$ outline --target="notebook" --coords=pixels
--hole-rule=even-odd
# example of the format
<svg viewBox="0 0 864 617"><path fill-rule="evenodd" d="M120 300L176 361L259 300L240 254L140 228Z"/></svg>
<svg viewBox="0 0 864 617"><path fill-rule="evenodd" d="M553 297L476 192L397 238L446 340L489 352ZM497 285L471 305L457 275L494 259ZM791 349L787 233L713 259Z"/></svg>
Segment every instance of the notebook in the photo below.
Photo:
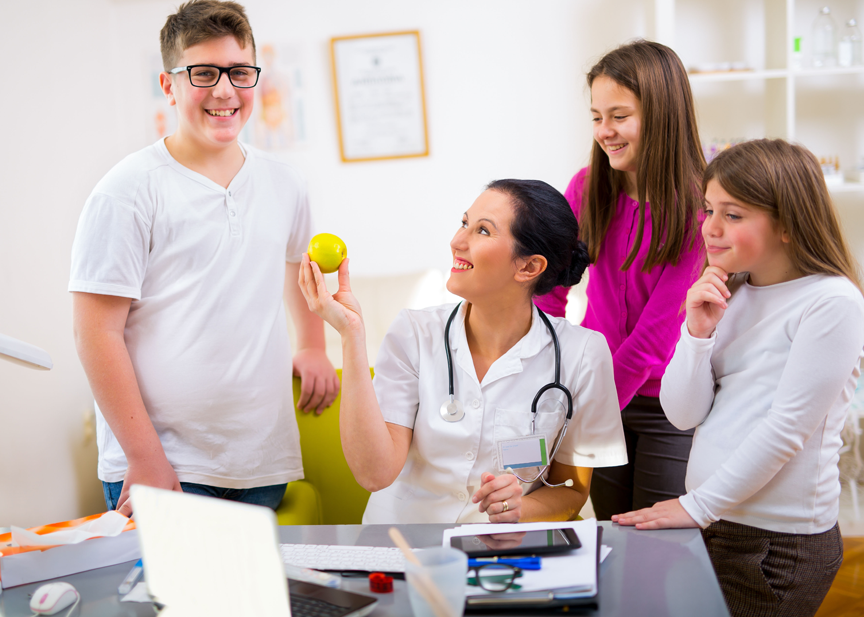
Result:
<svg viewBox="0 0 864 617"><path fill-rule="evenodd" d="M218 617L291 617L361 617L371 612L377 602L376 598L298 581L286 581L280 553L274 512L268 508L196 495L135 485L131 493L148 590L163 617L197 616Z"/></svg>

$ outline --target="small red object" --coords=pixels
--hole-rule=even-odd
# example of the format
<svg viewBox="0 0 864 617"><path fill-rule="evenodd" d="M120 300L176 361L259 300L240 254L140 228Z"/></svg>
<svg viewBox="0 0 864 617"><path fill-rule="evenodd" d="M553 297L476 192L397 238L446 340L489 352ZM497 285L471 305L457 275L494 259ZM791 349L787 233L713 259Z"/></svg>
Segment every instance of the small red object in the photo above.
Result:
<svg viewBox="0 0 864 617"><path fill-rule="evenodd" d="M372 592L379 593L393 593L393 578L380 572L374 572L369 575L370 589Z"/></svg>

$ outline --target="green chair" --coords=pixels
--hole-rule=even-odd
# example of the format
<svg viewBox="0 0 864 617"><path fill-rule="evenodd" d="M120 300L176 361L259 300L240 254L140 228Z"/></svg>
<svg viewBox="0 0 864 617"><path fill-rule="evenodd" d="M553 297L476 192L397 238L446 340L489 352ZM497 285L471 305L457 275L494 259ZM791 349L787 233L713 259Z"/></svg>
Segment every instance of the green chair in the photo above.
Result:
<svg viewBox="0 0 864 617"><path fill-rule="evenodd" d="M316 524L360 524L370 493L358 484L348 466L342 450L339 429L339 408L341 399L341 395L320 415L296 411L305 478L289 484L276 514L279 525ZM295 407L300 395L300 381L295 376L293 385ZM340 379L342 370L337 370Z"/></svg>

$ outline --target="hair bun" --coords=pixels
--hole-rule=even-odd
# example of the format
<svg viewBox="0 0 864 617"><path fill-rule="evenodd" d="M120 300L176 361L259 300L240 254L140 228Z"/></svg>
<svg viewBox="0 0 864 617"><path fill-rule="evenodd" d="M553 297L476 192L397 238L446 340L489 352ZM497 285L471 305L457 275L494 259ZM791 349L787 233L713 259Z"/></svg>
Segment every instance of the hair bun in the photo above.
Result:
<svg viewBox="0 0 864 617"><path fill-rule="evenodd" d="M576 248L572 252L569 267L562 270L558 278L557 285L568 287L578 284L581 280L586 268L589 264L589 257L587 247L583 241L579 240L576 244Z"/></svg>

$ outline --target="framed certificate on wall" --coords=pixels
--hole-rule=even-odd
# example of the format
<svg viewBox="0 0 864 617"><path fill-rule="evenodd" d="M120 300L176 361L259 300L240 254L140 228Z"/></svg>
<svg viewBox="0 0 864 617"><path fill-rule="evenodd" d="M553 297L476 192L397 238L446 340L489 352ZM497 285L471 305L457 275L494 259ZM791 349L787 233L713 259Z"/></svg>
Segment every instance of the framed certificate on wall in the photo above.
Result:
<svg viewBox="0 0 864 617"><path fill-rule="evenodd" d="M427 156L429 152L419 31L410 31L331 38L331 47L337 122L342 162L351 162Z"/></svg>

